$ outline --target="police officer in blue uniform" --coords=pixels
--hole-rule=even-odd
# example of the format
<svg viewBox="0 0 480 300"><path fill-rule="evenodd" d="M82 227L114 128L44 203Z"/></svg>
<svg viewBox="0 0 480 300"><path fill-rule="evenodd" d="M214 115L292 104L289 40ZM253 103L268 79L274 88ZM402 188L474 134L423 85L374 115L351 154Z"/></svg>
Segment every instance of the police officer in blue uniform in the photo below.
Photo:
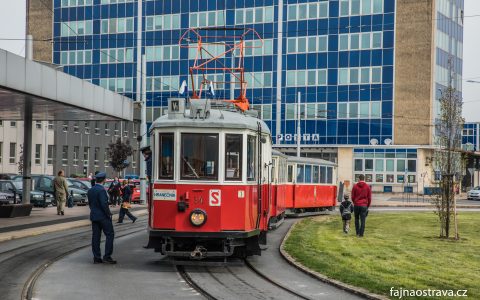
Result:
<svg viewBox="0 0 480 300"><path fill-rule="evenodd" d="M116 261L112 259L113 248L114 232L112 221L112 214L109 209L107 192L105 190L103 184L106 178L106 174L104 172L100 172L95 175L96 184L88 190L87 194L90 211L90 219L92 223L92 250L94 257L94 263L96 264L101 263L116 264ZM102 230L106 237L104 257L102 259L100 247L101 234Z"/></svg>

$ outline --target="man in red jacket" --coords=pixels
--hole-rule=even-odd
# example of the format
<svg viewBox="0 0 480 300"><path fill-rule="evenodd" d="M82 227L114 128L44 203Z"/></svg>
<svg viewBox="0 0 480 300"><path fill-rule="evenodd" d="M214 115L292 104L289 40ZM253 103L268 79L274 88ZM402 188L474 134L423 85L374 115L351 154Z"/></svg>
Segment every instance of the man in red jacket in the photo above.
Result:
<svg viewBox="0 0 480 300"><path fill-rule="evenodd" d="M364 175L359 175L359 183L355 184L352 190L351 195L352 201L354 205L355 227L357 236L362 237L364 234L366 218L368 213L368 209L371 203L371 190L369 186L364 181L365 178Z"/></svg>

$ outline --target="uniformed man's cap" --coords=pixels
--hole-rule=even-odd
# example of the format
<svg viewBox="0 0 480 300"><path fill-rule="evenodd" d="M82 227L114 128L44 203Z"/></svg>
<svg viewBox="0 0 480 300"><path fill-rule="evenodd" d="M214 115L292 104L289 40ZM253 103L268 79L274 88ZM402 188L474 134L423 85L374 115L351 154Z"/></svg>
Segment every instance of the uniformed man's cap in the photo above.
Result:
<svg viewBox="0 0 480 300"><path fill-rule="evenodd" d="M95 175L95 179L97 180L101 179L105 179L107 175L106 174L105 172L99 172L99 173Z"/></svg>
<svg viewBox="0 0 480 300"><path fill-rule="evenodd" d="M140 147L140 151L143 153L147 151L151 151L150 146L145 146L141 148Z"/></svg>

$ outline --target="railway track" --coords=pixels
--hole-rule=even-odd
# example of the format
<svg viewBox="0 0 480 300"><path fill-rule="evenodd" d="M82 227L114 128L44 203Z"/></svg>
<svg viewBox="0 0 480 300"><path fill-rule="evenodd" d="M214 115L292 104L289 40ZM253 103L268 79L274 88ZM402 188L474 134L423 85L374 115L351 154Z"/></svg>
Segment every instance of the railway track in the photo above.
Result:
<svg viewBox="0 0 480 300"><path fill-rule="evenodd" d="M176 266L177 271L187 284L205 298L210 300L231 299L232 297L250 299L300 299L311 300L315 298L308 297L272 279L253 266L248 260L244 260L244 265L240 266L208 267L198 267L190 266L188 269L183 266Z"/></svg>

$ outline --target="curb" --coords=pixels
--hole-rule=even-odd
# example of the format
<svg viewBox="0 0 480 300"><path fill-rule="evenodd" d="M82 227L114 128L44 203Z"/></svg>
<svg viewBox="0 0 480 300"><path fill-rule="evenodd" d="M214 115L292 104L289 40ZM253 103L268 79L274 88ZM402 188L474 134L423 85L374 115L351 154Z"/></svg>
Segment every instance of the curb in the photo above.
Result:
<svg viewBox="0 0 480 300"><path fill-rule="evenodd" d="M312 270L304 266L298 262L290 255L284 250L285 243L297 223L293 224L284 237L281 244L279 248L280 255L291 265L303 272L318 280L336 287L348 292L362 297L366 299L379 300L388 300L388 297L372 293L362 288L356 287L328 277L322 274Z"/></svg>
<svg viewBox="0 0 480 300"><path fill-rule="evenodd" d="M0 242L3 242L22 238L35 236L43 234L56 232L87 226L91 224L91 221L87 219L88 220L83 220L63 223L59 224L44 226L39 227L7 232L0 234ZM148 214L148 210L145 209L136 211L136 216L143 216ZM118 214L115 214L111 220L118 220Z"/></svg>
<svg viewBox="0 0 480 300"><path fill-rule="evenodd" d="M433 205L412 205L408 204L404 205L403 204L383 205L373 205L373 204L369 207L376 208L390 208L388 207L397 208L437 208ZM480 209L480 205L457 205L457 208L469 208L467 209L473 208Z"/></svg>

